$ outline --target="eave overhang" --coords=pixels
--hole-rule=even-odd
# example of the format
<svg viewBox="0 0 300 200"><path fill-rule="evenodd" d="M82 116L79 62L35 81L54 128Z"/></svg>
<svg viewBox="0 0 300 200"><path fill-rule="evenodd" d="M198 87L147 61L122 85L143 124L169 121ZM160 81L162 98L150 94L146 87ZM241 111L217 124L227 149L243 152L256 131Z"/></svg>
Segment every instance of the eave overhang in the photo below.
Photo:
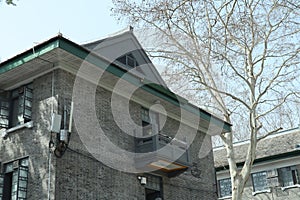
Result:
<svg viewBox="0 0 300 200"><path fill-rule="evenodd" d="M27 63L31 62L36 59L41 58L49 53L58 49L62 50L82 60L84 60L116 76L124 79L130 83L160 98L165 100L174 105L181 108L190 113L195 115L209 124L211 122L216 126L222 129L221 133L222 132L231 132L231 124L230 124L191 104L185 99L177 95L169 90L169 89L157 84L151 82L147 80L142 80L142 84L140 78L132 75L122 68L100 56L85 48L65 38L60 35L58 35L12 58L0 63L0 83L1 81L1 76L4 76L12 70L16 70ZM47 70L52 69L50 68L54 66L49 66ZM48 60L42 59L46 62ZM122 76L125 74L126 72L126 76Z"/></svg>
<svg viewBox="0 0 300 200"><path fill-rule="evenodd" d="M258 158L254 160L253 165L264 163L270 162L282 159L291 158L300 156L300 150L293 150L295 151L285 152L287 153L278 154L270 156ZM229 169L229 165L224 165L226 166L221 166L215 167L216 172L220 171L227 170ZM244 164L244 162L239 162L238 164L237 162L237 167L241 168Z"/></svg>

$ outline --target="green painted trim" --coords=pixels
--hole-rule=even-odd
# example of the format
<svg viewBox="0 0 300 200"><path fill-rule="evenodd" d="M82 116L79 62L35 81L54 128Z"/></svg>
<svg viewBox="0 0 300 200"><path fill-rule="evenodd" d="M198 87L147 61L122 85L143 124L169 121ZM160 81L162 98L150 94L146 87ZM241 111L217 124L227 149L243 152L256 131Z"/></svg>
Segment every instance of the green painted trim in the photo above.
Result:
<svg viewBox="0 0 300 200"><path fill-rule="evenodd" d="M59 42L57 39L57 37L55 37L33 48L35 50L31 49L14 57L13 58L3 62L4 63L0 63L0 74L4 73L17 67L36 58L37 57L46 53L58 47L59 46Z"/></svg>
<svg viewBox="0 0 300 200"><path fill-rule="evenodd" d="M29 50L6 61L0 64L0 74L4 73L21 65L56 48L60 48L80 58L113 74L118 77L122 78L127 81L134 85L143 89L148 92L165 100L177 106L180 106L184 109L194 114L207 121L213 121L217 125L222 128L226 131L231 131L231 125L218 118L213 116L209 113L191 104L189 104L187 100L175 94L168 89L160 85L152 83L147 80L143 80L143 82L137 77L126 72L126 70L120 68L114 64L107 61L99 56L95 54L83 47L61 36L57 36L45 42L35 47L34 46L35 53L33 53L33 50Z"/></svg>
<svg viewBox="0 0 300 200"><path fill-rule="evenodd" d="M296 150L294 151L288 152L280 154L278 154L270 156L259 158L254 161L253 165L261 163L274 161L286 158L292 158L298 156L300 156L300 150ZM229 169L229 165L225 165L227 166L216 167L215 170L218 171L227 170ZM244 164L244 162L239 162L241 163L237 163L238 168L239 167L242 167Z"/></svg>

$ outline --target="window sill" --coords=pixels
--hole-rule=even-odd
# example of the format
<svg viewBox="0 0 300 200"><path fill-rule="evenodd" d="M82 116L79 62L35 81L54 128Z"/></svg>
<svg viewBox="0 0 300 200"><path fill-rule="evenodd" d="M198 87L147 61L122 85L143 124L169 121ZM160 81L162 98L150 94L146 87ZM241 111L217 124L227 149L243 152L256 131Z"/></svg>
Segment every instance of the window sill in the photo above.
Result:
<svg viewBox="0 0 300 200"><path fill-rule="evenodd" d="M232 196L224 196L226 197L221 197L217 199L220 200L231 199Z"/></svg>
<svg viewBox="0 0 300 200"><path fill-rule="evenodd" d="M283 187L281 187L281 190L284 191L288 189L295 188L300 188L300 184L297 184L295 185Z"/></svg>
<svg viewBox="0 0 300 200"><path fill-rule="evenodd" d="M20 129L27 128L32 128L33 126L33 121L28 121L30 122L27 122L23 124L18 125L14 127L7 129L1 129L0 132L3 138L4 137L5 137L10 133Z"/></svg>
<svg viewBox="0 0 300 200"><path fill-rule="evenodd" d="M265 190L264 190L253 192L252 193L253 197L254 196L258 194L265 193L269 193L272 191L269 189Z"/></svg>

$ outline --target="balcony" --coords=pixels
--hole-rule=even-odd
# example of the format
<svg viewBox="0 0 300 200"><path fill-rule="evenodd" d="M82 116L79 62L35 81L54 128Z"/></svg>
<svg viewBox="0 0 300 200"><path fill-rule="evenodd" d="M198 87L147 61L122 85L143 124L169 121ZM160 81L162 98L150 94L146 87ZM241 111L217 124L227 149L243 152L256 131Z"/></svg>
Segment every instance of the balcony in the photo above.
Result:
<svg viewBox="0 0 300 200"><path fill-rule="evenodd" d="M159 173L163 173L169 176L174 176L186 170L190 165L190 161L188 148L186 142L172 138L168 136L160 134L155 135L150 137L142 138L136 138L136 153L140 153L142 154L137 154L136 159L136 168L144 170L151 170L151 171L155 170L159 172Z"/></svg>

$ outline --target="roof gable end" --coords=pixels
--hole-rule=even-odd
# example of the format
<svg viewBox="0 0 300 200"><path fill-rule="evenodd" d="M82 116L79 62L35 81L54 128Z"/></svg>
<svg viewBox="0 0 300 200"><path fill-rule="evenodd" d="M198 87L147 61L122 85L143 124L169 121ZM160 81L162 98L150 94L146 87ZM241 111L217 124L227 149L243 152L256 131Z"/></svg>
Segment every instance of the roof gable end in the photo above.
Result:
<svg viewBox="0 0 300 200"><path fill-rule="evenodd" d="M167 87L165 83L159 74L157 70L135 36L132 27L122 32L118 32L118 33L106 38L102 39L82 45L84 47L90 50L94 53L98 54L105 58L111 62L117 64L125 69L130 72L135 74L152 82Z"/></svg>

